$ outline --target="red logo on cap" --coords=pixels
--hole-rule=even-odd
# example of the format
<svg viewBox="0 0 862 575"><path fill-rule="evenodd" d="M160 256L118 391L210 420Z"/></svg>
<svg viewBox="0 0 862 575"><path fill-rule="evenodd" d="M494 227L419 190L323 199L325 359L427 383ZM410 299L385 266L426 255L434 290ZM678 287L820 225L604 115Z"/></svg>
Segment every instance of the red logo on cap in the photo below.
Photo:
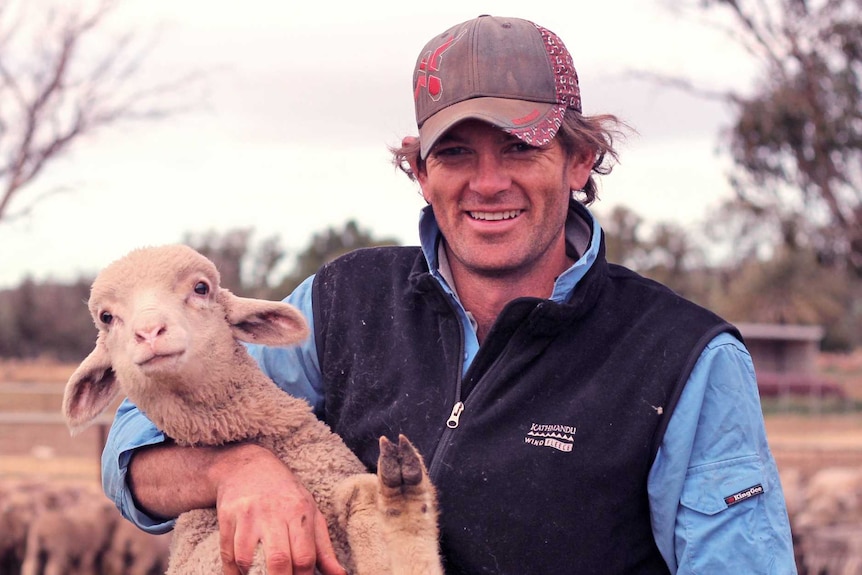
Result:
<svg viewBox="0 0 862 575"><path fill-rule="evenodd" d="M414 99L418 99L421 89L425 88L433 101L439 100L442 94L442 82L440 78L432 73L440 70L443 54L465 33L463 32L456 37L452 37L432 52L428 51L420 61L414 94Z"/></svg>

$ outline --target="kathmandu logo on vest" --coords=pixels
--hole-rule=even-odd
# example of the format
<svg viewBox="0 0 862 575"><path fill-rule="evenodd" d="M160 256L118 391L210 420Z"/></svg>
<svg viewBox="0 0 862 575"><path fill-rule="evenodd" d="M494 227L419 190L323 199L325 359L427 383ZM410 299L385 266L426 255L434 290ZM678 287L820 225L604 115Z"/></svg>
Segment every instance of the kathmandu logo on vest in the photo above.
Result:
<svg viewBox="0 0 862 575"><path fill-rule="evenodd" d="M535 446L542 447L549 447L564 452L571 452L573 448L574 436L576 432L576 427L565 425L543 424L532 423L530 429L525 438L525 443Z"/></svg>

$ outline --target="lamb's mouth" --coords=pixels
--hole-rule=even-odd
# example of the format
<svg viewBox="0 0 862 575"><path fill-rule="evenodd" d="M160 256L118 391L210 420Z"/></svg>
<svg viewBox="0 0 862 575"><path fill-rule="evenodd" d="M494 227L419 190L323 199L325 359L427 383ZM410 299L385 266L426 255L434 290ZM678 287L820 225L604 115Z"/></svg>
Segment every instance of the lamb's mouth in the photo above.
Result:
<svg viewBox="0 0 862 575"><path fill-rule="evenodd" d="M468 213L472 219L483 221L497 221L514 219L524 212L521 210L507 210L505 211L469 211Z"/></svg>
<svg viewBox="0 0 862 575"><path fill-rule="evenodd" d="M177 352L154 353L141 358L136 362L139 367L146 368L154 368L167 363L177 361L183 355L184 351L179 351Z"/></svg>

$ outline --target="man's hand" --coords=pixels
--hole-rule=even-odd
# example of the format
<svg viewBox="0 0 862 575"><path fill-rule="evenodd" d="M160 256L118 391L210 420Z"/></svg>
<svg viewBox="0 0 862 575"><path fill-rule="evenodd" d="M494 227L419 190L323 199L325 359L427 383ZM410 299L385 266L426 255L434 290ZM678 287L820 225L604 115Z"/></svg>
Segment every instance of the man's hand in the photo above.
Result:
<svg viewBox="0 0 862 575"><path fill-rule="evenodd" d="M258 547L264 552L269 575L311 575L316 567L325 575L347 575L336 559L324 518L310 493L272 452L256 444L239 444L221 447L202 447L190 448L162 444L154 447L137 450L130 463L128 481L137 504L141 509L154 516L168 518L193 509L216 507L219 522L221 559L225 575L240 575L249 571Z"/></svg>
<svg viewBox="0 0 862 575"><path fill-rule="evenodd" d="M346 573L337 561L324 518L311 495L286 466L269 451L256 445L245 445L231 451L230 456L221 459L213 469L217 475L217 506L220 535L221 558L225 575L238 575L249 572L259 542L261 544L269 575L312 575L316 564L325 575L341 575Z"/></svg>

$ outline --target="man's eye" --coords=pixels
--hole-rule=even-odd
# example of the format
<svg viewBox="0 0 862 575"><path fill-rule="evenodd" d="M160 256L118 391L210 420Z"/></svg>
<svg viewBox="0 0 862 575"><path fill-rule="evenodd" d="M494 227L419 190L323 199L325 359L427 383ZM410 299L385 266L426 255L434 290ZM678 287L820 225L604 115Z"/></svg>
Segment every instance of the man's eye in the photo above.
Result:
<svg viewBox="0 0 862 575"><path fill-rule="evenodd" d="M512 144L511 149L514 152L520 152L520 153L532 151L538 148L521 141L519 141Z"/></svg>
<svg viewBox="0 0 862 575"><path fill-rule="evenodd" d="M468 151L464 148L459 146L453 146L449 147L442 147L435 150L433 152L434 155L440 157L449 157L458 156L463 154Z"/></svg>
<svg viewBox="0 0 862 575"><path fill-rule="evenodd" d="M199 295L207 295L210 290L210 285L203 281L198 281L194 287L194 292Z"/></svg>

